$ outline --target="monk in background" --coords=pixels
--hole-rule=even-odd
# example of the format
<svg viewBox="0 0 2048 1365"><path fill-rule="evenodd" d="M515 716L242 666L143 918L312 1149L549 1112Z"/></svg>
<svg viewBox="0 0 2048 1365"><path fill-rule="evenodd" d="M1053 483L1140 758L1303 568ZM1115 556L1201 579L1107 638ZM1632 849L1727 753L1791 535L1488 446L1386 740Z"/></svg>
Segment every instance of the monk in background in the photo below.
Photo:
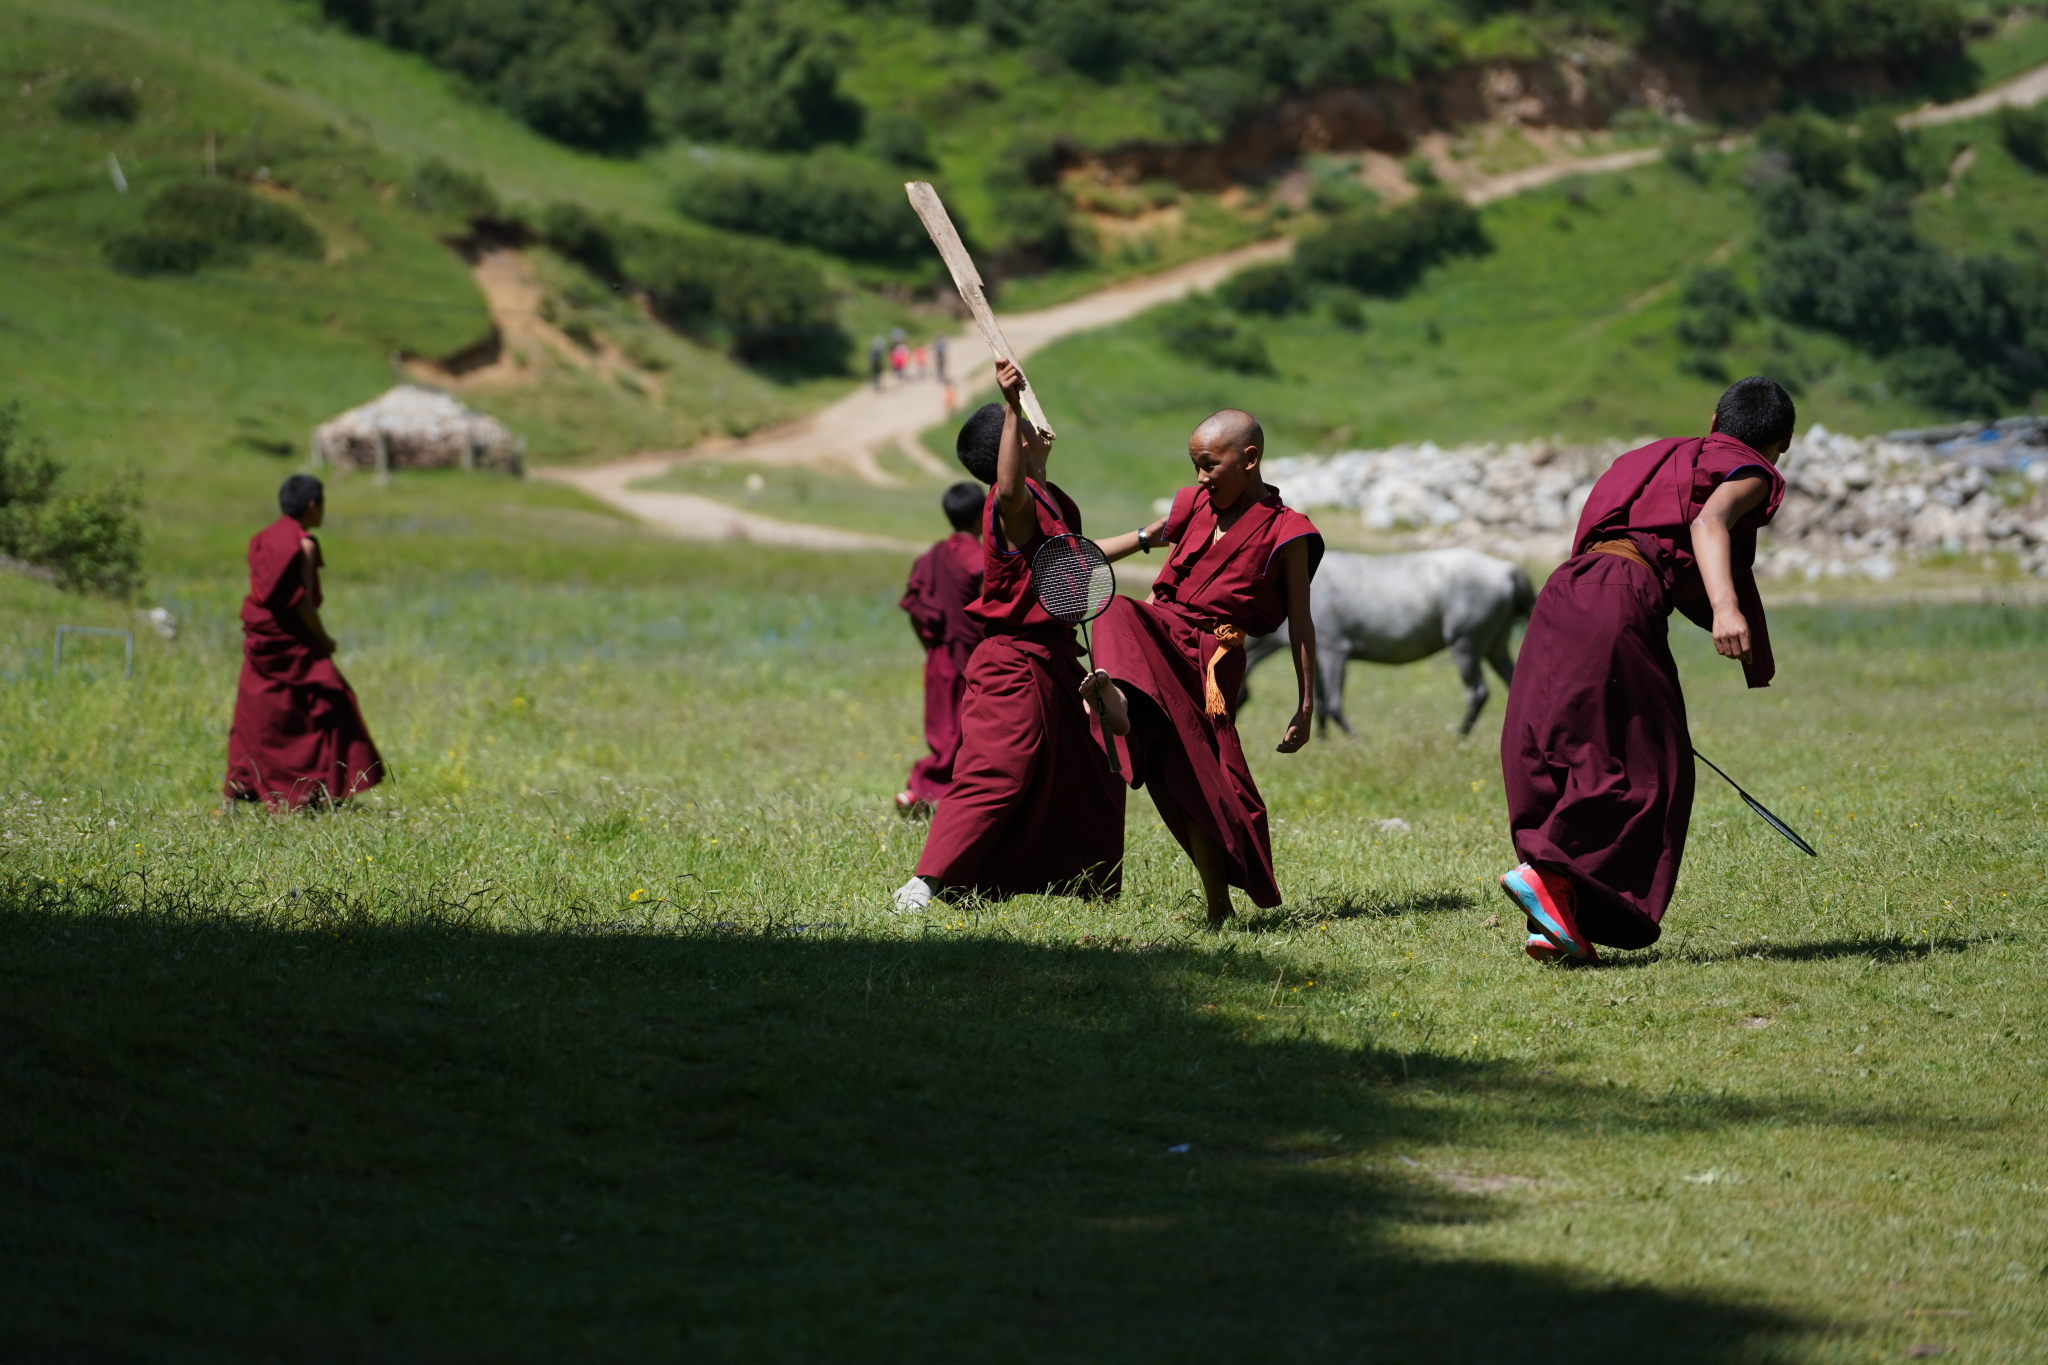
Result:
<svg viewBox="0 0 2048 1365"><path fill-rule="evenodd" d="M960 743L960 709L968 660L985 633L981 622L967 612L969 606L981 593L984 553L975 529L987 495L983 484L964 481L952 485L942 497L942 507L954 533L934 545L914 563L904 596L899 601L926 653L924 673L924 736L930 752L912 765L905 790L894 799L896 810L906 816L929 816L951 785L954 762Z"/></svg>
<svg viewBox="0 0 2048 1365"><path fill-rule="evenodd" d="M1036 893L1114 896L1120 891L1124 833L1124 787L1110 772L1085 696L1098 700L1101 726L1113 737L1129 728L1120 699L1102 671L1083 671L1075 628L1051 617L1037 601L1031 558L1049 536L1081 533L1081 514L1071 498L1047 479L1047 449L1019 408L1025 380L1013 363L1000 361L996 377L1007 404L984 406L964 423L955 447L967 471L992 488L977 521L983 557L983 592L968 610L987 630L968 662L961 711L961 740L947 797L938 805L914 876L894 894L898 911L922 911L936 894L971 893L994 898Z"/></svg>
<svg viewBox="0 0 2048 1365"><path fill-rule="evenodd" d="M1717 654L1741 663L1749 687L1766 687L1775 673L1766 622L1752 571L1756 532L1772 520L1786 487L1775 466L1794 434L1795 406L1783 387L1766 377L1740 379L1721 396L1707 437L1663 440L1624 455L1595 483L1576 529L1572 557L1552 573L1538 596L1517 662L1500 743L1511 831L1521 865L1502 876L1502 888L1528 920L1527 954L1540 961L1597 962L1596 944L1634 950L1657 942L1683 857L1696 778L1682 692L1668 641L1668 619L1674 608L1711 633Z"/></svg>
<svg viewBox="0 0 2048 1365"><path fill-rule="evenodd" d="M383 765L362 718L354 693L331 659L338 647L321 620L320 546L310 533L324 521L324 489L319 479L301 473L286 480L279 493L280 518L251 539L248 552L250 588L241 610L245 652L230 735L224 802L260 801L276 811L337 803L380 782Z"/></svg>
<svg viewBox="0 0 2048 1365"><path fill-rule="evenodd" d="M1116 598L1094 628L1094 657L1117 684L1130 714L1128 780L1147 789L1162 819L1192 860L1203 886L1210 929L1218 929L1233 913L1230 887L1241 888L1260 909L1280 904L1265 806L1249 768L1234 720L1246 668L1245 641L1288 625L1298 686L1298 708L1286 726L1277 752L1296 753L1309 738L1317 654L1309 591L1325 545L1309 518L1285 506L1278 491L1262 481L1263 430L1250 413L1226 409L1203 421L1188 442L1197 485L1179 490L1167 515L1148 526L1100 542L1112 561L1162 544L1174 547L1146 602Z"/></svg>

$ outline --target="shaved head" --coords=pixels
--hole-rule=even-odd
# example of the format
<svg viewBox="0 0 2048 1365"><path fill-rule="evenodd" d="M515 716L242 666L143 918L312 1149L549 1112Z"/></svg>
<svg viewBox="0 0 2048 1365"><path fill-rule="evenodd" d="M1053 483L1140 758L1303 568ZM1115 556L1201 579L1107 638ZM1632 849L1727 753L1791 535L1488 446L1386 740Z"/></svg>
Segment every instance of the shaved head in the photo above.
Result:
<svg viewBox="0 0 2048 1365"><path fill-rule="evenodd" d="M1264 441L1262 425L1250 413L1236 409L1223 409L1213 414L1202 422L1195 431L1197 435L1224 447L1242 449L1248 446L1256 446L1263 452Z"/></svg>

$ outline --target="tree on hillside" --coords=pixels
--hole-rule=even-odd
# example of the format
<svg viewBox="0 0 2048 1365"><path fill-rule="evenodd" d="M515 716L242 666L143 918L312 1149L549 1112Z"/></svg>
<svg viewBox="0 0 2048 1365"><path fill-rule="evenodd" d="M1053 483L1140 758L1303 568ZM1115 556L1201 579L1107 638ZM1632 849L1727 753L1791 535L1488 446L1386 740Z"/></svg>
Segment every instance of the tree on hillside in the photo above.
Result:
<svg viewBox="0 0 2048 1365"><path fill-rule="evenodd" d="M118 486L67 493L56 492L65 470L40 439L23 430L18 401L0 408L0 555L48 572L55 584L69 590L129 598L142 587L141 536L132 490Z"/></svg>

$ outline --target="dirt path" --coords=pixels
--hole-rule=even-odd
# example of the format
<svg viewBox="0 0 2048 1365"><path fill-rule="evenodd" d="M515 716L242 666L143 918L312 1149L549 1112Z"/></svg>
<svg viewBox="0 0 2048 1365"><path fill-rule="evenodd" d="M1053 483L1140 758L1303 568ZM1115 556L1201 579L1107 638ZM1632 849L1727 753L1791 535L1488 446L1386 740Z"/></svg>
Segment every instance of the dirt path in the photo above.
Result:
<svg viewBox="0 0 2048 1365"><path fill-rule="evenodd" d="M1984 116L2004 106L2030 107L2048 100L2048 63L1973 97L1941 106L1929 105L1899 118L1898 123L1902 128L1915 128L1939 125Z"/></svg>

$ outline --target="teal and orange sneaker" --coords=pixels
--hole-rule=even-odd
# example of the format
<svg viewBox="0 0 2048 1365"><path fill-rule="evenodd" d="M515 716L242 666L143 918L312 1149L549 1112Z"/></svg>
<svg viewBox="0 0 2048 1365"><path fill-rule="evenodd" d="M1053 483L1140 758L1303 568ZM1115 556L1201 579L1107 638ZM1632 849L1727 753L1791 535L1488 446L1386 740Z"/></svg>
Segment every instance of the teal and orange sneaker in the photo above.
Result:
<svg viewBox="0 0 2048 1365"><path fill-rule="evenodd" d="M1569 878L1524 863L1501 877L1502 890L1528 919L1534 932L1524 951L1537 960L1553 960L1561 957L1579 963L1597 963L1599 959L1593 944L1583 936L1575 920L1576 889ZM1539 936L1547 940L1553 949L1548 959L1540 954L1533 940Z"/></svg>
<svg viewBox="0 0 2048 1365"><path fill-rule="evenodd" d="M1525 954L1537 962L1555 962L1563 956L1562 950L1550 939L1541 933L1532 930L1524 947Z"/></svg>

